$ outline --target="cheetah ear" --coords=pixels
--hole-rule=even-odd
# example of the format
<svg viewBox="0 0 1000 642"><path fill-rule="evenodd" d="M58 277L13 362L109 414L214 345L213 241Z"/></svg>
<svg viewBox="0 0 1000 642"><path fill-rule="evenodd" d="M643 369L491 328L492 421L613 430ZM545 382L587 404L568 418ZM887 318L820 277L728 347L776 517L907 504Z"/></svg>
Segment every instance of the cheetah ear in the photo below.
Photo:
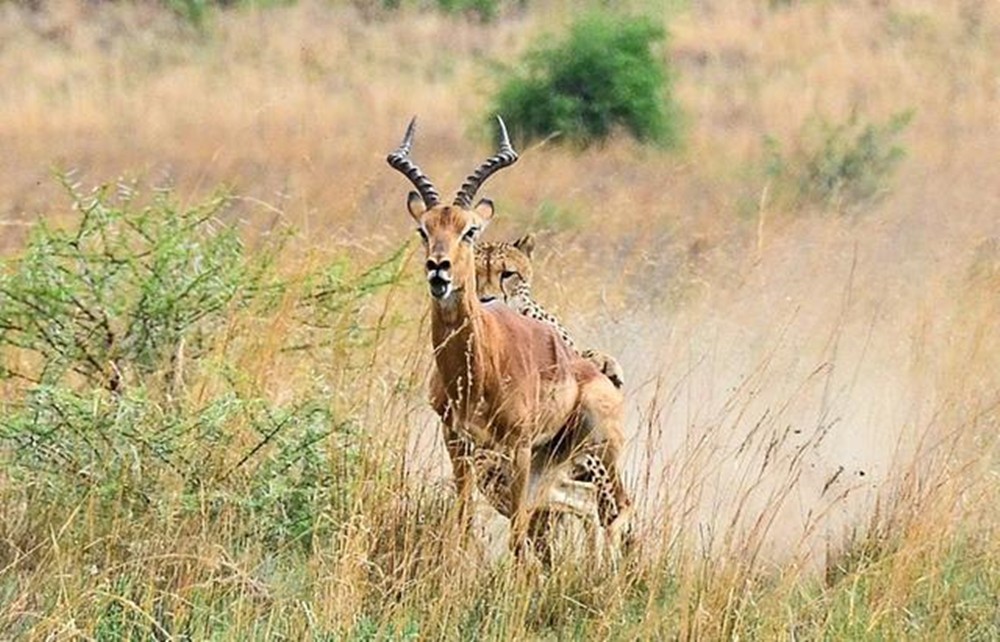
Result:
<svg viewBox="0 0 1000 642"><path fill-rule="evenodd" d="M535 244L535 239L534 235L529 233L513 242L513 246L521 251L530 259L534 250Z"/></svg>

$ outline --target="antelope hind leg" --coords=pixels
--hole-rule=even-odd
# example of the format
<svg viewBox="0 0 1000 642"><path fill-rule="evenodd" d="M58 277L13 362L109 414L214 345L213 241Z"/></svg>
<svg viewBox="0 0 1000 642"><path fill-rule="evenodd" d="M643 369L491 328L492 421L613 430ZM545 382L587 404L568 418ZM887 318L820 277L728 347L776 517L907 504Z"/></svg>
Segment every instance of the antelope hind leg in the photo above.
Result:
<svg viewBox="0 0 1000 642"><path fill-rule="evenodd" d="M531 518L532 508L529 504L529 484L531 472L532 452L530 444L518 444L514 449L512 460L512 471L510 493L511 525L510 548L517 559L522 559L526 548Z"/></svg>
<svg viewBox="0 0 1000 642"><path fill-rule="evenodd" d="M608 474L614 497L614 504L617 515L601 514L601 522L614 540L618 540L628 529L632 515L632 503L622 479L619 463L624 444L623 424L624 420L624 399L620 391L615 388L608 378L597 378L589 381L581 386L581 420L589 426L589 432L584 447L585 451L596 456L600 460Z"/></svg>

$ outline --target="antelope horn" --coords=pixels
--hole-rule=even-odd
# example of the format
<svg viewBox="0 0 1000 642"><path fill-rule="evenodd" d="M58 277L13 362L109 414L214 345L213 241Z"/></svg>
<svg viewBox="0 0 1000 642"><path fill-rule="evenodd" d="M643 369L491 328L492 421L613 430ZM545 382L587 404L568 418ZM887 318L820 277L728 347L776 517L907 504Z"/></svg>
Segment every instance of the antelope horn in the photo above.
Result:
<svg viewBox="0 0 1000 642"><path fill-rule="evenodd" d="M417 189L425 204L428 209L440 203L440 196L430 180L408 157L412 146L416 123L416 116L414 116L408 126L402 142L398 148L387 156L387 161L390 166L402 173L410 180Z"/></svg>
<svg viewBox="0 0 1000 642"><path fill-rule="evenodd" d="M471 206L472 201L483 182L497 171L513 164L518 158L516 151L512 147L506 127L502 118L498 114L497 119L500 131L500 141L499 150L496 154L485 161L468 177L455 197L453 205L467 209Z"/></svg>

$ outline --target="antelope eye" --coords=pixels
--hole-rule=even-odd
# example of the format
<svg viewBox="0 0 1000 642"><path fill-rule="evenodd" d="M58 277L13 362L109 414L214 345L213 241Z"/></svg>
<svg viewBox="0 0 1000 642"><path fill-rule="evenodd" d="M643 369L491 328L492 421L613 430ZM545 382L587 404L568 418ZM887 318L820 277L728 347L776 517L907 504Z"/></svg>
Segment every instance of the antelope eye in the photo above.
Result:
<svg viewBox="0 0 1000 642"><path fill-rule="evenodd" d="M463 240L468 242L472 242L475 238L475 237L478 232L480 228L473 226L468 229L463 236Z"/></svg>
<svg viewBox="0 0 1000 642"><path fill-rule="evenodd" d="M417 228L417 231L419 235L424 242L428 242L428 236L426 232L423 228Z"/></svg>

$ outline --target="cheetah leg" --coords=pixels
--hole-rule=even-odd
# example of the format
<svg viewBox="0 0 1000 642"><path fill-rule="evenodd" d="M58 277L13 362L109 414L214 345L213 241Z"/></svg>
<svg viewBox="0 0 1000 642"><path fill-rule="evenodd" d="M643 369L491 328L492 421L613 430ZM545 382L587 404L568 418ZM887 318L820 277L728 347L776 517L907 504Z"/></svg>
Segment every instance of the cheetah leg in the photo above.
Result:
<svg viewBox="0 0 1000 642"><path fill-rule="evenodd" d="M532 537L538 554L544 565L548 567L552 564L554 551L560 548L559 543L566 544L565 537L570 536L575 547L581 544L589 546L588 538L593 538L594 542L593 550L598 557L602 553L600 545L602 530L598 514L597 490L594 484L569 478L567 467L564 465L559 467L555 474L550 474L545 487L536 498L537 502L532 520ZM583 541L578 540L581 533L572 529L572 524L566 521L581 519Z"/></svg>
<svg viewBox="0 0 1000 642"><path fill-rule="evenodd" d="M543 499L548 510L578 515L589 520L599 521L595 484L569 479L563 479L553 485Z"/></svg>
<svg viewBox="0 0 1000 642"><path fill-rule="evenodd" d="M605 534L611 549L617 556L630 545L633 514L633 506L622 481L616 459L611 460L606 450L600 459L606 475L601 484L601 491L604 496L605 500L599 504L602 513L601 517L605 530Z"/></svg>
<svg viewBox="0 0 1000 642"><path fill-rule="evenodd" d="M595 492L596 511L593 534L595 539L594 549L603 561L604 549L609 549L613 562L617 562L621 548L620 538L612 530L622 512L615 494L615 489L611 475L598 453L585 452L573 458L574 479L592 486Z"/></svg>

